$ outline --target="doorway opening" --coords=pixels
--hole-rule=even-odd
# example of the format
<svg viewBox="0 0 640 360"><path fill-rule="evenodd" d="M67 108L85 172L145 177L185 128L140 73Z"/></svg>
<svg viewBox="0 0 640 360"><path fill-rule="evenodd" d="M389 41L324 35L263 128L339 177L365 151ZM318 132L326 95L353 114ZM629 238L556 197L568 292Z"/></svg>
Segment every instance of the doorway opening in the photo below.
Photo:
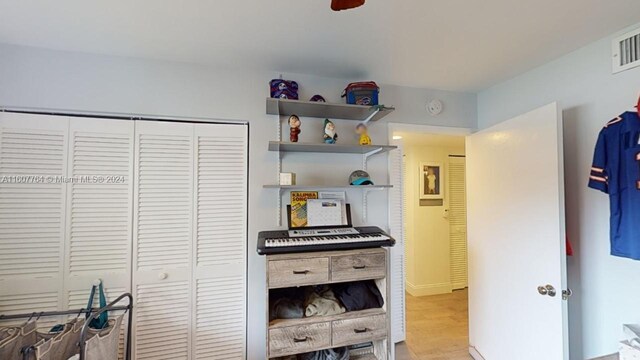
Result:
<svg viewBox="0 0 640 360"><path fill-rule="evenodd" d="M393 142L402 149L402 189L405 272L404 270L406 332L405 341L397 347L396 359L434 359L461 360L473 359L469 354L468 297L468 284L465 163L465 136L436 133L396 130L391 133Z"/></svg>

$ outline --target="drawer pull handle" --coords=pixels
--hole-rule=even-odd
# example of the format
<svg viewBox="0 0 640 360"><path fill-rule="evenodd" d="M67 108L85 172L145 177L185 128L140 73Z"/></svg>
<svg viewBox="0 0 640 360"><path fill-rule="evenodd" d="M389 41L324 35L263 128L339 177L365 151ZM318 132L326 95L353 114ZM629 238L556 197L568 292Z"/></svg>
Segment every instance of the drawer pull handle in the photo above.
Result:
<svg viewBox="0 0 640 360"><path fill-rule="evenodd" d="M303 274L304 275L308 274L311 271L307 270L303 270L301 271L297 270L293 270L293 274L299 275Z"/></svg>
<svg viewBox="0 0 640 360"><path fill-rule="evenodd" d="M369 330L366 328L363 328L359 329L354 329L354 332L358 334L359 333L365 333Z"/></svg>
<svg viewBox="0 0 640 360"><path fill-rule="evenodd" d="M353 268L354 269L358 270L361 269L365 269L366 267L366 265L354 265Z"/></svg>
<svg viewBox="0 0 640 360"><path fill-rule="evenodd" d="M305 338L297 338L297 337L293 339L295 343L306 342L308 340L308 336L303 337Z"/></svg>

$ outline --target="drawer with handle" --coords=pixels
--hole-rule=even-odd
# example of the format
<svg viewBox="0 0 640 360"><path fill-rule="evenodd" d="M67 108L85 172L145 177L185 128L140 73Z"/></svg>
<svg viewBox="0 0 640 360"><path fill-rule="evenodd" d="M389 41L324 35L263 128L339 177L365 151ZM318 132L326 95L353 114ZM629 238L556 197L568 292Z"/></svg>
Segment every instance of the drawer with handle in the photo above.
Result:
<svg viewBox="0 0 640 360"><path fill-rule="evenodd" d="M387 337L386 315L378 315L352 319L338 320L332 322L332 346L334 347L351 345L369 341L380 340Z"/></svg>
<svg viewBox="0 0 640 360"><path fill-rule="evenodd" d="M379 253L336 256L331 256L331 277L332 281L346 281L381 278L385 277L386 272L385 253L381 251Z"/></svg>
<svg viewBox="0 0 640 360"><path fill-rule="evenodd" d="M269 277L268 282L270 288L275 288L297 286L309 285L325 283L329 281L329 257L322 257L320 258L297 259L277 260L273 260L268 262Z"/></svg>
<svg viewBox="0 0 640 360"><path fill-rule="evenodd" d="M331 322L325 322L301 326L296 326L272 329L269 330L269 357L283 356L308 352L320 349L331 348Z"/></svg>

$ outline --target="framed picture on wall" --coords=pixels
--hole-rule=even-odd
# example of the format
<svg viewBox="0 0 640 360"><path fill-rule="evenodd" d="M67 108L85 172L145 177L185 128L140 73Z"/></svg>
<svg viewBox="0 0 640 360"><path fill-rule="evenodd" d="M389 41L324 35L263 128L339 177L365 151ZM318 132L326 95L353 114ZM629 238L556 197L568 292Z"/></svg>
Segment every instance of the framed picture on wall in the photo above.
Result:
<svg viewBox="0 0 640 360"><path fill-rule="evenodd" d="M419 180L420 188L420 199L444 199L444 189L443 185L444 181L444 171L441 163L435 162L420 162Z"/></svg>

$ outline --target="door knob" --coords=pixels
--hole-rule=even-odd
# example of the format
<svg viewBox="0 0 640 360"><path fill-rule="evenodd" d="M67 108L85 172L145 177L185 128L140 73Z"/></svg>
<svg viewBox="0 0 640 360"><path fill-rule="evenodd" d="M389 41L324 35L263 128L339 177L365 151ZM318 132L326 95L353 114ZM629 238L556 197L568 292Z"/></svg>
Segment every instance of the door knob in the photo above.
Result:
<svg viewBox="0 0 640 360"><path fill-rule="evenodd" d="M537 290L538 290L539 294L544 296L547 295L551 297L555 297L556 295L556 289L551 285L547 285L543 286L539 286Z"/></svg>

